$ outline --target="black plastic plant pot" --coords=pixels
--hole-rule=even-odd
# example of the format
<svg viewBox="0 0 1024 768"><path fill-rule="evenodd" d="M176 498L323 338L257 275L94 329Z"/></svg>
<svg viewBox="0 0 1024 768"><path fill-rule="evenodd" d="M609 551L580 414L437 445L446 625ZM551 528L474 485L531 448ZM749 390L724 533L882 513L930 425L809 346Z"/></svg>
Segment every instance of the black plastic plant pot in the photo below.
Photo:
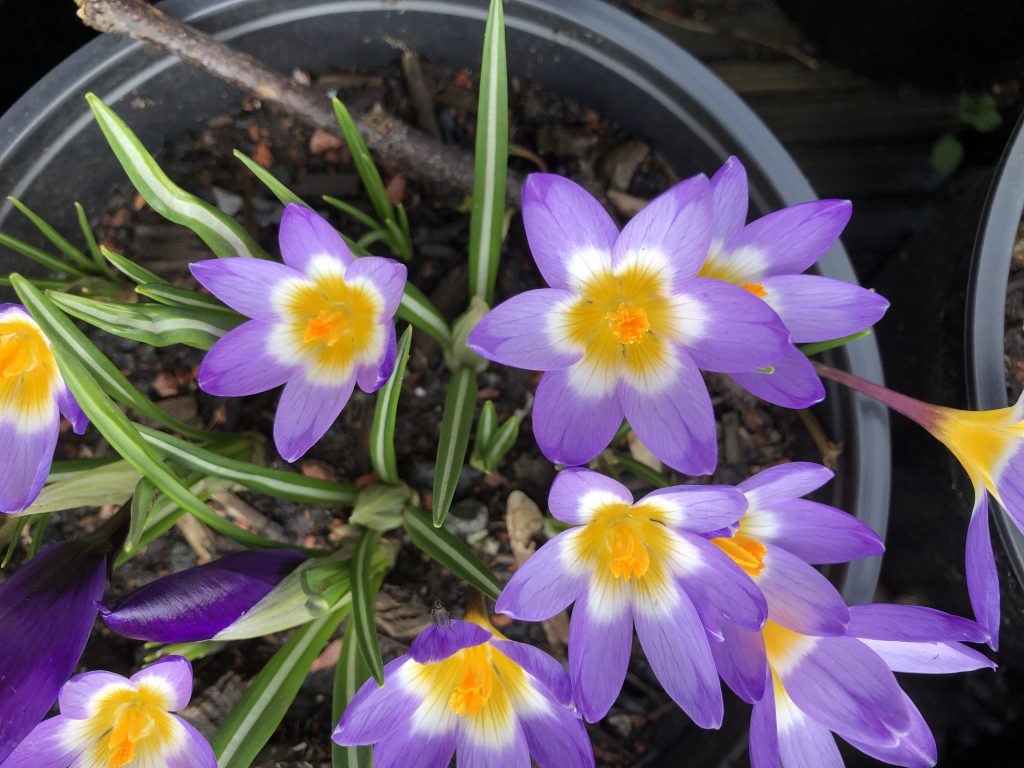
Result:
<svg viewBox="0 0 1024 768"><path fill-rule="evenodd" d="M987 197L974 248L966 308L966 353L968 393L971 407L977 409L994 409L1008 406L1007 385L1004 355L1004 323L1008 282L1013 248L1024 211L1024 117L1022 115L1004 151ZM1005 514L996 515L996 526L1017 579L1024 585L1024 537Z"/></svg>
<svg viewBox="0 0 1024 768"><path fill-rule="evenodd" d="M638 21L596 0L513 0L506 4L507 48L511 73L593 108L655 147L682 174L713 171L731 154L741 157L749 171L753 212L762 213L816 197L787 152L747 106L699 62ZM189 66L128 39L105 36L92 41L49 74L0 119L0 188L50 217L57 226L73 232L72 201L79 200L92 215L105 205L113 188L126 182L85 105L84 94L92 90L122 115L147 145L156 148L167 138L200 128L211 117L236 111L241 99L238 91ZM392 60L396 53L384 36L401 39L425 58L460 66L477 67L487 4L481 0L171 0L160 5L167 14L184 20L286 73L297 67L316 73L346 67L372 68ZM831 485L832 502L856 515L884 536L887 527L890 480L889 425L884 408L833 387L819 412L832 436L847 446L836 481ZM881 382L882 372L877 346L870 337L833 354L832 363L869 379ZM839 576L845 597L853 603L872 599L881 562L875 558L855 563ZM855 282L847 254L837 245L820 263L821 274ZM6 202L0 210L0 230L33 242L38 239ZM25 267L24 263L9 254L0 256L0 271Z"/></svg>

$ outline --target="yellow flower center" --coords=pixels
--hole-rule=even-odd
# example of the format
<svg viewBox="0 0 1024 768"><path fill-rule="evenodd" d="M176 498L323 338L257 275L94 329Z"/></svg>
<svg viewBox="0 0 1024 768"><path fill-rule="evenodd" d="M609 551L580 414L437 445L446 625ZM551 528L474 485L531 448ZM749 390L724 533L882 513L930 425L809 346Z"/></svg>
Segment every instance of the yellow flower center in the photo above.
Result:
<svg viewBox="0 0 1024 768"><path fill-rule="evenodd" d="M492 668L487 656L486 644L465 649L462 654L459 682L448 702L452 710L462 716L477 714L487 703L493 691L493 677Z"/></svg>
<svg viewBox="0 0 1024 768"><path fill-rule="evenodd" d="M348 318L344 310L331 311L323 308L316 317L309 320L304 335L304 341L308 343L318 340L324 341L329 348L336 345L349 326Z"/></svg>
<svg viewBox="0 0 1024 768"><path fill-rule="evenodd" d="M98 700L81 735L94 745L91 765L118 768L138 762L148 765L162 764L165 753L180 736L178 724L167 711L168 705L165 690L142 681L137 690L126 686L118 686Z"/></svg>
<svg viewBox="0 0 1024 768"><path fill-rule="evenodd" d="M764 557L767 549L761 542L744 534L738 533L731 537L714 538L710 541L717 546L749 575L756 578L764 568Z"/></svg>
<svg viewBox="0 0 1024 768"><path fill-rule="evenodd" d="M620 302L615 310L605 315L614 333L622 344L635 344L643 341L643 337L650 329L650 324L646 312L642 309Z"/></svg>
<svg viewBox="0 0 1024 768"><path fill-rule="evenodd" d="M59 377L56 362L43 334L33 322L25 317L9 315L0 320L0 412L15 414L23 419L33 420L49 413L52 408L53 392Z"/></svg>
<svg viewBox="0 0 1024 768"><path fill-rule="evenodd" d="M1024 422L1016 421L1017 416L1015 408L1007 408L982 411L968 411L939 407L935 410L938 418L930 428L938 439L944 442L968 472L972 479L980 478L991 493L999 500L996 481L1005 464L1024 435Z"/></svg>
<svg viewBox="0 0 1024 768"><path fill-rule="evenodd" d="M631 577L642 578L650 566L650 556L644 544L635 531L629 525L620 525L609 532L610 554L609 568L616 577L629 581Z"/></svg>
<svg viewBox="0 0 1024 768"><path fill-rule="evenodd" d="M116 768L127 765L134 759L137 743L151 733L155 726L155 721L146 704L140 701L134 701L120 706L116 715L116 724L111 732L107 745L110 755L108 759L108 768Z"/></svg>
<svg viewBox="0 0 1024 768"><path fill-rule="evenodd" d="M634 506L621 502L611 502L597 508L591 521L583 526L576 538L576 554L596 575L625 581L652 582L652 586L660 584L665 577L665 566L672 549L671 533L666 524L665 514L660 507L649 503Z"/></svg>
<svg viewBox="0 0 1024 768"><path fill-rule="evenodd" d="M762 299L767 296L767 292L761 282L754 283L747 283L740 286L757 297Z"/></svg>

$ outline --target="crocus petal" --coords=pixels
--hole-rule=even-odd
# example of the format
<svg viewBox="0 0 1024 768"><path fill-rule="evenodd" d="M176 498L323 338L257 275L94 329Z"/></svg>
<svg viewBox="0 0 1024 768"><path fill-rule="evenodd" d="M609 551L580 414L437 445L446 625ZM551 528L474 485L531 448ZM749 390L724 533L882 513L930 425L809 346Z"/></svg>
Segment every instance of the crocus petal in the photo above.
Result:
<svg viewBox="0 0 1024 768"><path fill-rule="evenodd" d="M751 718L749 738L749 752L751 768L779 768L780 756L778 729L775 714L775 698L771 689L772 683L770 670L765 669L765 675L767 679L764 685L769 694L762 697L753 707Z"/></svg>
<svg viewBox="0 0 1024 768"><path fill-rule="evenodd" d="M73 432L77 435L83 435L89 423L89 420L68 388L65 384L59 390L57 396L57 403L61 414L71 424Z"/></svg>
<svg viewBox="0 0 1024 768"><path fill-rule="evenodd" d="M910 719L910 725L907 731L900 734L895 745L878 745L849 738L844 739L853 746L868 755L882 762L907 768L929 768L937 763L937 748L931 731L918 709L904 692L903 696Z"/></svg>
<svg viewBox="0 0 1024 768"><path fill-rule="evenodd" d="M673 381L658 392L645 392L623 381L618 388L620 404L630 425L645 446L664 463L675 469L690 475L709 474L714 471L717 460L717 440L713 409L707 389L699 370L685 352L678 351Z"/></svg>
<svg viewBox="0 0 1024 768"><path fill-rule="evenodd" d="M614 390L599 398L591 399L580 396L574 389L570 379L574 368L544 372L537 389L532 421L534 434L541 452L553 463L571 466L583 464L593 459L610 443L621 423L623 414Z"/></svg>
<svg viewBox="0 0 1024 768"><path fill-rule="evenodd" d="M877 293L847 282L819 276L799 274L769 277L762 281L765 302L771 306L782 320L795 343L816 342L839 338L856 333L872 326L883 316L889 305L888 301Z"/></svg>
<svg viewBox="0 0 1024 768"><path fill-rule="evenodd" d="M490 632L478 625L466 621L452 620L446 624L432 625L418 635L410 647L409 657L421 664L432 663L446 659L464 648L474 647L488 641L491 637Z"/></svg>
<svg viewBox="0 0 1024 768"><path fill-rule="evenodd" d="M731 156L712 177L710 181L714 219L713 240L720 245L723 244L744 226L748 212L749 196L746 171L739 159Z"/></svg>
<svg viewBox="0 0 1024 768"><path fill-rule="evenodd" d="M384 386L393 373L397 355L397 344L394 323L390 322L387 324L388 338L381 361L373 364L358 366L356 375L357 385L365 392L370 393L375 392Z"/></svg>
<svg viewBox="0 0 1024 768"><path fill-rule="evenodd" d="M5 760L0 758L3 768L66 768L71 764L77 753L76 745L68 740L65 735L68 719L63 715L40 722L22 741L9 745L13 749ZM4 745L0 742L0 754L5 751Z"/></svg>
<svg viewBox="0 0 1024 768"><path fill-rule="evenodd" d="M586 573L573 562L574 542L582 529L577 529L563 532L544 544L519 567L503 590L496 603L495 610L525 621L543 621L560 612L578 598L586 587Z"/></svg>
<svg viewBox="0 0 1024 768"><path fill-rule="evenodd" d="M912 642L949 641L954 642L984 642L988 636L984 628L974 621L924 606L891 604L870 604L850 607L850 618L847 628L848 635L864 639L890 640Z"/></svg>
<svg viewBox="0 0 1024 768"><path fill-rule="evenodd" d="M286 550L264 550L234 553L204 565L158 579L131 592L120 598L101 605L101 616L109 627L123 636L147 641L169 643L202 641L210 639L231 625L261 600L304 559L304 555Z"/></svg>
<svg viewBox="0 0 1024 768"><path fill-rule="evenodd" d="M735 523L744 513L747 503L742 493L730 486L674 486L653 491L637 503L641 504L653 498L665 512L666 524L692 532L701 533L727 528Z"/></svg>
<svg viewBox="0 0 1024 768"><path fill-rule="evenodd" d="M705 175L698 175L675 185L650 202L628 222L615 242L613 250L613 266L616 267L627 260L663 264L669 272L665 284L670 280L677 285L696 275L706 258L711 242L714 225L709 181Z"/></svg>
<svg viewBox="0 0 1024 768"><path fill-rule="evenodd" d="M577 290L592 272L611 266L611 250L619 233L616 225L598 201L579 185L559 175L534 173L528 176L523 188L522 199L522 213L527 237L534 260L548 285L554 288Z"/></svg>
<svg viewBox="0 0 1024 768"><path fill-rule="evenodd" d="M138 687L148 686L161 691L165 696L167 710L172 712L184 709L191 698L193 681L192 666L189 660L180 656L172 655L159 660L131 676L131 681Z"/></svg>
<svg viewBox="0 0 1024 768"><path fill-rule="evenodd" d="M572 685L579 709L589 722L596 722L605 716L621 690L628 666L632 642L632 613L624 596L608 597L608 593L591 592L583 594L574 607L570 623L569 656Z"/></svg>
<svg viewBox="0 0 1024 768"><path fill-rule="evenodd" d="M50 545L0 584L0 625L10 629L0 634L0 688L19 694L0 696L0 763L47 713L65 682L72 674L90 634L96 616L96 603L102 595L105 579L107 544L80 540Z"/></svg>
<svg viewBox="0 0 1024 768"><path fill-rule="evenodd" d="M386 664L384 668L385 685L380 688L372 678L364 682L346 708L332 736L334 742L343 746L367 745L385 740L395 731L406 732L409 721L420 702L419 698L403 685L404 679L403 666L410 662L409 656L403 656Z"/></svg>
<svg viewBox="0 0 1024 768"><path fill-rule="evenodd" d="M198 383L201 389L211 395L229 397L251 395L281 386L296 373L295 366L281 362L271 349L272 323L265 321L248 321L231 330L214 344L203 359L198 372Z"/></svg>
<svg viewBox="0 0 1024 768"><path fill-rule="evenodd" d="M771 364L771 372L730 373L731 378L740 386L752 394L770 403L792 409L807 408L823 400L826 394L823 384L809 359L797 348L791 345L782 356Z"/></svg>
<svg viewBox="0 0 1024 768"><path fill-rule="evenodd" d="M593 750L586 728L580 720L567 709L553 707L545 713L524 712L519 714L521 727L529 748L529 752L540 768L591 768L595 765Z"/></svg>
<svg viewBox="0 0 1024 768"><path fill-rule="evenodd" d="M965 553L967 585L971 603L977 621L989 634L988 646L993 650L998 650L998 642L1000 622L1000 596L999 583L990 536L986 491L977 486L975 504L968 528Z"/></svg>
<svg viewBox="0 0 1024 768"><path fill-rule="evenodd" d="M618 502L633 505L633 496L625 486L616 480L591 470L571 466L557 474L549 492L548 505L553 516L560 521L575 525L587 524L592 518L595 508L605 504Z"/></svg>
<svg viewBox="0 0 1024 768"><path fill-rule="evenodd" d="M51 467L53 454L59 433L59 420L57 407L54 403L52 417L33 431L23 431L17 423L9 421L0 423L0 484L0 512L20 512L32 504L42 488Z"/></svg>
<svg viewBox="0 0 1024 768"><path fill-rule="evenodd" d="M411 755L415 755L416 768L448 768L456 748L458 730L454 728L428 733L406 728L397 728L386 738L374 744L373 752L373 768L408 768Z"/></svg>
<svg viewBox="0 0 1024 768"><path fill-rule="evenodd" d="M999 473L996 485L997 497L1019 530L1024 531L1024 448L1016 447L1013 454Z"/></svg>
<svg viewBox="0 0 1024 768"><path fill-rule="evenodd" d="M341 236L326 220L305 206L296 204L291 204L286 207L281 219L279 234L279 245L285 264L307 274L312 263L319 258L327 258L339 260L344 265L350 265L355 259Z"/></svg>
<svg viewBox="0 0 1024 768"><path fill-rule="evenodd" d="M351 396L355 383L354 375L339 385L320 385L310 382L303 375L288 381L285 386L276 413L274 423L274 440L278 451L285 461L294 462L303 455L329 430Z"/></svg>
<svg viewBox="0 0 1024 768"><path fill-rule="evenodd" d="M173 715L172 716L182 730L181 747L171 754L164 756L165 768L217 768L218 762L211 746L197 729L180 717Z"/></svg>
<svg viewBox="0 0 1024 768"><path fill-rule="evenodd" d="M538 289L523 292L500 304L488 313L469 334L467 344L473 351L489 360L514 367L542 371L556 370L569 367L581 359L583 351L567 348L564 343L564 329L557 327L558 317L557 308L573 300L573 294L566 290L552 289Z"/></svg>
<svg viewBox="0 0 1024 768"><path fill-rule="evenodd" d="M902 692L892 673L880 657L858 639L845 637L819 637L805 647L797 660L782 667L776 665L776 671L794 703L810 717L824 726L844 736L881 744L895 742L899 733L909 727L909 716L903 703Z"/></svg>
<svg viewBox="0 0 1024 768"><path fill-rule="evenodd" d="M824 466L809 462L790 462L765 469L744 481L737 486L747 497L752 507L766 507L779 502L801 497L817 489L833 478L834 473Z"/></svg>
<svg viewBox="0 0 1024 768"><path fill-rule="evenodd" d="M761 700L765 690L767 663L764 640L760 632L744 630L724 622L721 626L722 640L718 641L712 640L709 644L719 673L723 680L735 694L748 703L754 703Z"/></svg>
<svg viewBox="0 0 1024 768"><path fill-rule="evenodd" d="M132 686L128 679L115 673L106 671L91 671L76 676L67 681L61 689L58 698L59 707L62 717L74 719L84 719L89 716L92 701L105 690L121 688L130 690Z"/></svg>
<svg viewBox="0 0 1024 768"><path fill-rule="evenodd" d="M544 687L544 696L551 698L563 707L569 707L572 703L572 690L569 678L561 664L548 654L531 645L507 640L492 640L491 645L525 670Z"/></svg>
<svg viewBox="0 0 1024 768"><path fill-rule="evenodd" d="M766 303L741 287L719 280L697 278L681 286L677 314L684 334L680 341L701 369L727 373L744 373L769 366L784 355L789 345L789 335L778 316Z"/></svg>
<svg viewBox="0 0 1024 768"><path fill-rule="evenodd" d="M514 720L511 724L512 735L501 734L505 737L501 742L496 739L493 720L482 718L467 718L462 724L456 746L456 768L530 768L531 764L529 749L526 739L518 722Z"/></svg>
<svg viewBox="0 0 1024 768"><path fill-rule="evenodd" d="M345 272L345 281L349 286L368 282L383 299L384 304L381 314L381 318L391 318L396 312L401 301L407 279L407 267L394 259L370 256L357 259Z"/></svg>
<svg viewBox="0 0 1024 768"><path fill-rule="evenodd" d="M695 607L686 593L669 589L654 594L646 591L637 594L633 611L637 634L651 668L668 695L683 709L698 726L705 728L718 728L723 718L723 700L714 662L706 635Z"/></svg>
<svg viewBox="0 0 1024 768"><path fill-rule="evenodd" d="M833 736L828 728L816 722L799 709L787 695L775 696L776 717L780 755L785 768L843 768L844 764Z"/></svg>
<svg viewBox="0 0 1024 768"><path fill-rule="evenodd" d="M190 271L197 281L230 308L250 318L273 319L277 313L272 296L278 286L286 282L303 278L296 270L284 264L262 259L236 257L200 261L190 265Z"/></svg>
<svg viewBox="0 0 1024 768"><path fill-rule="evenodd" d="M751 282L773 275L801 273L814 263L834 244L850 218L852 207L849 201L827 199L808 202L776 211L748 224L725 243L724 251L731 268L741 273Z"/></svg>
<svg viewBox="0 0 1024 768"><path fill-rule="evenodd" d="M811 635L839 635L844 633L849 614L844 601L834 586L817 570L796 556L777 546L766 544L766 551L763 558L764 568L755 580L767 599L768 611L772 620L796 632Z"/></svg>
<svg viewBox="0 0 1024 768"><path fill-rule="evenodd" d="M840 563L882 553L885 547L879 536L868 526L847 513L827 505L803 499L781 501L768 508L762 506L748 512L742 520L743 532L760 541L771 543L788 551L808 563L817 564Z"/></svg>
<svg viewBox="0 0 1024 768"><path fill-rule="evenodd" d="M699 536L685 532L677 532L676 546L678 550L674 554L674 565L681 571L680 584L693 601L709 630L716 632L723 622L733 623L745 629L756 630L761 628L768 614L765 597L743 570L715 545Z"/></svg>
<svg viewBox="0 0 1024 768"><path fill-rule="evenodd" d="M895 672L903 672L937 674L971 671L984 668L994 669L996 664L979 652L955 642L914 642L866 639L862 641L882 658L890 669Z"/></svg>

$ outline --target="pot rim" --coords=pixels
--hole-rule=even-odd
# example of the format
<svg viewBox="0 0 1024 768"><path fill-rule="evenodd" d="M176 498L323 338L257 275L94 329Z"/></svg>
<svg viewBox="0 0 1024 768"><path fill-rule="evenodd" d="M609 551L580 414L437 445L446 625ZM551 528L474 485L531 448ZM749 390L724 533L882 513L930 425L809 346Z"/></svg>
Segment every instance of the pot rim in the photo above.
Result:
<svg viewBox="0 0 1024 768"><path fill-rule="evenodd" d="M974 245L968 286L965 329L965 347L969 406L975 409L994 409L1008 407L1004 351L1006 297L1013 247L1024 210L1024 114L1022 114L1003 152L988 192ZM1000 504L994 502L1003 513L995 516L996 526L1018 580L1024 584L1024 536Z"/></svg>
<svg viewBox="0 0 1024 768"><path fill-rule="evenodd" d="M742 161L774 190L785 206L816 198L812 188L787 151L755 113L709 69L670 40L632 16L598 0L506 0L506 26L570 48L604 67L612 69L652 96L689 127L724 161L732 148L752 150ZM246 6L250 0L166 0L157 6L168 15L188 21L226 42L247 33L312 15L358 12L426 12L485 20L487 0L284 0L247 22L218 29L216 15ZM22 96L0 119L0 169L21 142L30 141L32 133L81 92L85 84L143 46L142 42L102 34L71 55ZM847 450L850 454L847 510L872 527L884 540L887 526L891 473L888 411L881 405L849 391L843 415L848 417ZM881 555L849 563L842 578L842 594L849 603L871 602L881 569ZM885 384L876 338L870 336L836 351L845 368L865 379ZM161 56L125 73L118 86L99 95L113 101L170 66L181 64L173 56ZM822 275L859 284L843 246L838 242L818 263ZM16 196L35 180L56 148L50 145L8 193ZM710 131L687 107L674 100L655 78L686 94L715 124ZM60 135L60 147L93 120L87 108ZM647 71L608 55L609 46L643 54L641 63ZM0 207L0 224L9 215L11 204L6 200ZM578 37L565 34L566 26L588 31ZM560 19L560 26L538 21L538 16Z"/></svg>

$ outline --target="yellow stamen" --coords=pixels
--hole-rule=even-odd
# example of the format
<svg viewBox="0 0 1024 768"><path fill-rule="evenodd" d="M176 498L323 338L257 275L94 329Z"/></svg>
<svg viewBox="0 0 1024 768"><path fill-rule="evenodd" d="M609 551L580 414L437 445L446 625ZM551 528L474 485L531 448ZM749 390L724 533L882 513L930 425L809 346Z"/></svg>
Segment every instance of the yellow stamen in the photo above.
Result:
<svg viewBox="0 0 1024 768"><path fill-rule="evenodd" d="M619 301L616 310L607 312L606 317L611 327L612 331L622 344L635 344L641 342L651 328L646 312L640 308Z"/></svg>
<svg viewBox="0 0 1024 768"><path fill-rule="evenodd" d="M462 654L459 684L449 698L449 705L459 716L474 715L486 705L493 691L493 674L492 667L488 658L486 644L465 649Z"/></svg>
<svg viewBox="0 0 1024 768"><path fill-rule="evenodd" d="M767 292L761 282L754 283L748 283L741 286L755 296L762 299L767 296Z"/></svg>
<svg viewBox="0 0 1024 768"><path fill-rule="evenodd" d="M320 340L324 341L328 347L334 347L349 327L349 323L345 314L341 311L332 311L323 308L315 318L309 320L304 333L304 341L308 343Z"/></svg>
<svg viewBox="0 0 1024 768"><path fill-rule="evenodd" d="M134 760L137 743L148 735L154 729L154 721L148 710L147 705L142 702L133 702L121 705L115 725L111 732L107 745L109 753L108 762L108 768L118 768L129 764Z"/></svg>
<svg viewBox="0 0 1024 768"><path fill-rule="evenodd" d="M638 579L643 577L650 565L650 556L643 542L628 525L619 525L609 532L611 554L609 561L609 567L614 576L621 578L627 581L634 577Z"/></svg>
<svg viewBox="0 0 1024 768"><path fill-rule="evenodd" d="M7 333L0 333L0 373L5 378L11 378L31 372L37 368L40 356L49 353L38 334L14 331Z"/></svg>
<svg viewBox="0 0 1024 768"><path fill-rule="evenodd" d="M732 537L723 537L711 539L712 543L716 545L749 575L756 578L764 568L764 557L767 549L762 543L755 539L745 535L737 533Z"/></svg>

